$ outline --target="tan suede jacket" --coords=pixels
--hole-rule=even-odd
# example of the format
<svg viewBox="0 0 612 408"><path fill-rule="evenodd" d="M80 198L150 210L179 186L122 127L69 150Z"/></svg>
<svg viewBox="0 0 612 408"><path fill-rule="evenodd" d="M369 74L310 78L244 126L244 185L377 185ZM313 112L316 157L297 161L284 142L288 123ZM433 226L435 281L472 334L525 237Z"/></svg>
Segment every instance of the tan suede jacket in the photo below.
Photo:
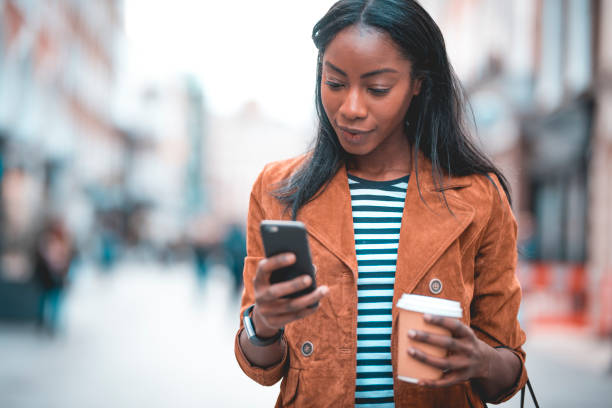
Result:
<svg viewBox="0 0 612 408"><path fill-rule="evenodd" d="M516 241L516 222L501 186L494 187L485 176L473 176L447 179L444 187L447 201L454 214L449 212L433 182L430 163L420 155L418 180L424 202L420 197L413 171L408 185L401 226L394 292L394 304L404 292L439 297L460 301L464 312L463 322L471 326L479 338L494 347L506 347L514 351L523 362L521 373L515 385L495 402L511 398L527 381L522 347L526 338L516 319L522 293L515 272L517 256ZM328 285L330 293L323 299L317 312L301 320L290 323L285 329L286 352L281 362L265 369L254 366L247 360L240 347L238 338L243 327L241 319L235 343L236 358L243 371L260 384L271 385L282 379L277 407L350 407L354 406L356 374L357 268L350 195L346 170L341 168L324 191L300 210L297 218L307 226L313 261L317 268L317 285ZM243 294L241 312L254 302L253 280L258 262L264 255L259 228L262 219L290 219L289 211L269 193L302 164L303 157L267 165L257 179L251 192L247 231L247 255L244 272L245 289ZM445 388L428 388L396 380L396 362L397 350L397 310L394 306L391 348L394 374L395 407L484 407L483 403L468 382ZM432 278L442 281L442 292L436 295L429 289Z"/></svg>

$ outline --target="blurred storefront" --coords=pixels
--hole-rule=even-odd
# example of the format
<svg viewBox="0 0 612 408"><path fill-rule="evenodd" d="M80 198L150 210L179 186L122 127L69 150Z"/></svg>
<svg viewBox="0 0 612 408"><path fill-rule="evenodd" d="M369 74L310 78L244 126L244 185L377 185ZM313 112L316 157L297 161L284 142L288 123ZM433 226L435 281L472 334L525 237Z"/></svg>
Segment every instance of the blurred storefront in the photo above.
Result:
<svg viewBox="0 0 612 408"><path fill-rule="evenodd" d="M49 218L58 220L83 244L94 218L86 189L90 184L103 185L112 190L120 173L123 141L114 124L111 102L117 73L117 42L121 34L121 0L111 0L89 3L64 0L38 2L5 0L0 3L0 123L2 170L2 219L0 259L0 313L20 316L35 313L36 288L27 284L33 277L33 253L36 249L41 230ZM19 302L19 306L6 303Z"/></svg>
<svg viewBox="0 0 612 408"><path fill-rule="evenodd" d="M603 335L612 333L612 213L610 205L612 194L612 121L612 54L610 45L612 30L606 22L612 18L612 3L600 0L517 0L510 2L487 0L423 1L439 22L447 40L450 57L469 94L479 135L484 145L507 174L513 188L514 207L519 223L521 268L519 272L525 292L525 305L529 316L533 321L576 324L588 327ZM452 50L462 50L456 56Z"/></svg>

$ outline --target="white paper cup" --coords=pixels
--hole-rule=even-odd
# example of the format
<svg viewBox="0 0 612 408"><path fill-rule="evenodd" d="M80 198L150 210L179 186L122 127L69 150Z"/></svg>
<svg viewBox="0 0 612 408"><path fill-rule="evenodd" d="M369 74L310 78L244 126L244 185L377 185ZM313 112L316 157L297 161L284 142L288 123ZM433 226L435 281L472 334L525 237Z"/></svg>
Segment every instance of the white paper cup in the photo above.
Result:
<svg viewBox="0 0 612 408"><path fill-rule="evenodd" d="M424 343L412 340L407 336L410 329L425 331L435 334L450 336L450 332L442 327L425 323L423 315L428 314L454 318L462 318L462 309L459 302L446 299L404 293L397 303L399 311L398 352L398 379L404 381L415 383L422 379L439 379L442 375L442 370L425 364L415 359L408 354L409 347L415 347L428 354L439 357L447 355L445 349Z"/></svg>

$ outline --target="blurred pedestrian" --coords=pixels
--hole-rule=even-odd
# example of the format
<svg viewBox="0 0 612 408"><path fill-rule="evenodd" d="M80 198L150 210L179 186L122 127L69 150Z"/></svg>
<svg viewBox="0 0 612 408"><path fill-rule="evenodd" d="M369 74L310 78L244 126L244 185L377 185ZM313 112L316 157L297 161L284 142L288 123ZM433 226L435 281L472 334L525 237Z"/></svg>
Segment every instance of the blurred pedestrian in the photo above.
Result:
<svg viewBox="0 0 612 408"><path fill-rule="evenodd" d="M223 255L223 233L222 224L216 216L212 214L207 214L199 217L193 221L188 235L193 249L197 282L200 288L204 288L208 275L208 273L212 265L224 262Z"/></svg>
<svg viewBox="0 0 612 408"><path fill-rule="evenodd" d="M98 253L97 259L99 264L104 272L110 272L118 261L121 255L123 247L122 226L121 220L122 216L120 209L105 209L99 211L97 215L97 223Z"/></svg>
<svg viewBox="0 0 612 408"><path fill-rule="evenodd" d="M253 185L249 210L241 325L235 341L236 358L245 373L260 384L270 385L282 379L277 406L484 407L485 402L497 403L512 397L527 381L522 345L526 338L516 319L522 293L515 273L517 253L516 226L506 179L471 139L463 114L465 107L461 87L449 63L442 35L434 21L415 0L341 0L315 25L312 37L318 49L316 104L320 122L314 149L299 158L268 164ZM311 286L310 277L299 277L285 283L269 284L270 273L295 261L293 253L265 258L258 226L263 219L286 219L290 216L303 222L308 229L317 282L316 291L293 299L284 296ZM464 310L462 319L428 316L427 323L447 329L450 335L437 335L422 331L398 332L395 302L404 292L457 300ZM406 382L397 378L397 358L406 354L443 372L441 379ZM399 336L447 350L445 357L434 357L421 347L398 349Z"/></svg>
<svg viewBox="0 0 612 408"><path fill-rule="evenodd" d="M60 322L60 314L64 290L68 280L68 275L75 253L72 239L63 222L57 218L53 218L47 221L37 239L34 260L34 269L36 277L41 289L41 294L37 322L40 327L48 330L53 333L58 329Z"/></svg>
<svg viewBox="0 0 612 408"><path fill-rule="evenodd" d="M244 259L246 255L246 239L244 229L244 227L236 223L229 223L224 241L224 249L227 261L227 265L231 275L233 283L233 293L237 296L239 295L243 284L243 279Z"/></svg>

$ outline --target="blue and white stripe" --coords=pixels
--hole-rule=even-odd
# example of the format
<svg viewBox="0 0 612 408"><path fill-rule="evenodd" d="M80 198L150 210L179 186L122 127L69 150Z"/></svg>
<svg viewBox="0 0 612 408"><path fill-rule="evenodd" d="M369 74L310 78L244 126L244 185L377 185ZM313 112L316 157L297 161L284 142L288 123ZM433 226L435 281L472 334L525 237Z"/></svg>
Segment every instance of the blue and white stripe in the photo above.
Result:
<svg viewBox="0 0 612 408"><path fill-rule="evenodd" d="M391 313L397 256L402 214L408 181L408 176L396 180L381 182L365 180L349 175L358 270L357 362L357 374L355 398L355 407L367 407L386 408L394 407L392 366L391 359L391 330L392 320Z"/></svg>

